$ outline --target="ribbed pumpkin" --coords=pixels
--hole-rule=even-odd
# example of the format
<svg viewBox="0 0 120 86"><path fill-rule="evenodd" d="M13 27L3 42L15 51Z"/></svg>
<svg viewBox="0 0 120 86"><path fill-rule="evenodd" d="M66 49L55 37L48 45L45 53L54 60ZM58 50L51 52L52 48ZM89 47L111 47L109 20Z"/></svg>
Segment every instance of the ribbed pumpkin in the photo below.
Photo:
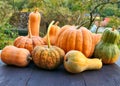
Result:
<svg viewBox="0 0 120 86"><path fill-rule="evenodd" d="M117 61L120 54L119 47L118 49L117 43L119 39L119 32L118 31L113 29L113 30L106 29L103 33L102 37L99 43L96 45L94 53L94 57L101 58L103 63L106 64L111 64L116 62Z"/></svg>
<svg viewBox="0 0 120 86"><path fill-rule="evenodd" d="M54 45L55 44L55 40L58 33L60 29L60 27L58 25L59 22L56 22L55 24L51 26L49 34L50 40L51 45ZM45 43L46 45L47 43L47 35L45 35L43 39Z"/></svg>
<svg viewBox="0 0 120 86"><path fill-rule="evenodd" d="M62 27L59 32L57 36L57 37L55 44L56 43L55 45L63 49L66 53L71 50L76 50L80 51L87 57L91 57L93 53L95 46L99 41L101 37L101 35L96 34L92 34L89 30L84 27L79 27L81 28L77 29L78 27L76 26L66 25Z"/></svg>
<svg viewBox="0 0 120 86"><path fill-rule="evenodd" d="M61 49L59 47L53 46L50 45L49 33L51 25L55 22L54 21L52 22L51 23L48 28L47 36L48 40L48 45L44 46L36 46L33 51L32 54L33 61L36 65L37 66L41 68L50 70L55 69L60 66L60 65L63 61L63 58L65 54L65 52Z"/></svg>
<svg viewBox="0 0 120 86"><path fill-rule="evenodd" d="M38 12L38 8L36 8L35 11L30 13L29 16L30 25L31 33L33 36L39 36L40 27L41 17L40 13Z"/></svg>
<svg viewBox="0 0 120 86"><path fill-rule="evenodd" d="M4 63L8 65L12 65L20 67L24 67L28 65L31 59L30 56L30 52L26 49L22 48L18 48L14 46L10 45L5 47L4 47L1 53L1 59Z"/></svg>
<svg viewBox="0 0 120 86"><path fill-rule="evenodd" d="M16 38L14 42L14 46L18 47L19 48L23 48L28 49L31 53L32 51L33 50L35 46L39 45L43 45L44 43L43 39L41 37L37 36L32 36L30 26L28 22L28 36L20 36Z"/></svg>

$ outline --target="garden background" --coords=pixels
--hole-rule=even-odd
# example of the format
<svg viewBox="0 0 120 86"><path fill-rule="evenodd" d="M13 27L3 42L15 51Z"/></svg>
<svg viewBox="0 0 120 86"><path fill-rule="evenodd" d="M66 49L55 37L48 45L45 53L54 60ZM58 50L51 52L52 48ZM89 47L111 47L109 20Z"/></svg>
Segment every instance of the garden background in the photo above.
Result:
<svg viewBox="0 0 120 86"><path fill-rule="evenodd" d="M90 29L96 19L99 17L99 19L97 20L102 21L105 17L110 18L110 21L106 27L115 27L119 32L120 24L120 0L0 0L0 49L1 49L7 45L9 45L13 44L14 39L20 35L27 35L27 24L28 16L30 12L34 11L35 8L39 8L39 11L41 15L40 32L40 36L42 36L42 37L46 34L47 28L49 24L52 20L58 21L60 22L59 25L61 27L64 25L68 24L73 25L79 25L84 26L88 29ZM120 41L118 44L118 45L120 49Z"/></svg>

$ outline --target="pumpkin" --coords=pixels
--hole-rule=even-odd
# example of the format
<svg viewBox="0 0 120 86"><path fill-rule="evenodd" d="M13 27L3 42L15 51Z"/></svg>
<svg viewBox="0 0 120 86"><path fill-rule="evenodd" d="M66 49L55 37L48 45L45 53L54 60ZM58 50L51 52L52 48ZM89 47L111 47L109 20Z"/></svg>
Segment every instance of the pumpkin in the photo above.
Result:
<svg viewBox="0 0 120 86"><path fill-rule="evenodd" d="M67 71L71 73L78 73L82 72L86 70L95 70L103 68L102 67L102 61L100 59L96 58L92 59L85 57L85 55L81 52L76 50L72 50L68 52L67 53L64 57L64 66Z"/></svg>
<svg viewBox="0 0 120 86"><path fill-rule="evenodd" d="M24 67L28 65L31 59L30 56L30 52L26 49L22 48L18 48L14 46L10 45L5 47L4 47L1 53L1 59L4 63L8 65L12 65L20 67Z"/></svg>
<svg viewBox="0 0 120 86"><path fill-rule="evenodd" d="M39 13L37 8L36 7L35 11L30 13L29 16L30 25L31 33L33 36L39 36L40 27L41 17L40 13Z"/></svg>
<svg viewBox="0 0 120 86"><path fill-rule="evenodd" d="M63 49L66 53L71 50L76 50L80 51L87 57L91 57L94 51L95 46L99 41L101 37L100 33L99 36L95 36L99 34L92 34L89 30L84 27L80 27L81 28L77 29L78 27L73 25L74 26L69 25L66 25L62 27L59 32L57 36L57 38L55 44L57 46Z"/></svg>
<svg viewBox="0 0 120 86"><path fill-rule="evenodd" d="M1 50L0 52L0 59L1 57Z"/></svg>
<svg viewBox="0 0 120 86"><path fill-rule="evenodd" d="M55 24L51 26L49 34L50 40L51 45L54 45L55 44L55 40L58 33L60 29L60 27L58 25L59 22L56 22ZM46 45L47 43L47 34L46 34L43 39L45 43Z"/></svg>
<svg viewBox="0 0 120 86"><path fill-rule="evenodd" d="M118 53L120 53L119 49L117 45L117 43L119 40L119 32L118 31L113 29L113 30L106 29L103 33L102 37L99 43L96 45L95 50L93 56L99 58L103 60L101 61L105 64L112 64L116 62L117 61L120 54Z"/></svg>
<svg viewBox="0 0 120 86"><path fill-rule="evenodd" d="M63 61L63 58L65 54L65 52L61 49L59 47L53 46L50 45L49 33L51 25L55 22L53 21L52 21L48 28L47 35L48 41L48 45L40 46L36 46L33 51L32 54L33 61L36 65L37 66L40 68L46 69L50 70L55 69L61 65Z"/></svg>
<svg viewBox="0 0 120 86"><path fill-rule="evenodd" d="M43 39L41 37L37 36L32 36L30 26L28 22L28 36L20 36L16 38L14 42L14 46L18 47L19 48L23 48L28 49L31 53L32 51L33 50L35 46L39 45L43 45L44 43Z"/></svg>

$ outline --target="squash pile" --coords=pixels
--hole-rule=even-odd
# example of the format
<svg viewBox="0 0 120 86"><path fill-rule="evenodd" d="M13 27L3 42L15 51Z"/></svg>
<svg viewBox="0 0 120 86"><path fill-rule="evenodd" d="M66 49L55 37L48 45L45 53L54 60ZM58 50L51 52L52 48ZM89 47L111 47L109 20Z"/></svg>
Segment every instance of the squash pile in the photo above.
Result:
<svg viewBox="0 0 120 86"><path fill-rule="evenodd" d="M54 21L51 22L48 28L47 34L43 37L43 38L39 36L40 21L41 19L40 15L37 10L39 9L35 9L35 11L31 13L30 12L28 23L28 35L26 36L20 36L15 39L14 44L14 45L7 46L2 50L1 55L1 59L4 63L8 65L12 65L20 67L25 67L29 65L31 59L37 67L42 69L51 70L58 68L61 64L65 64L64 65L65 70L71 73L78 73L82 72L86 70L97 70L102 68L103 64L111 64L115 63L118 59L119 55L119 49L117 46L117 42L119 39L119 33L115 30L109 31L111 30L105 30L103 34L94 34L90 32L87 28L83 27L78 28L78 26L72 25L65 25L60 28L57 24L59 23L54 24ZM91 58L93 56L96 58Z"/></svg>

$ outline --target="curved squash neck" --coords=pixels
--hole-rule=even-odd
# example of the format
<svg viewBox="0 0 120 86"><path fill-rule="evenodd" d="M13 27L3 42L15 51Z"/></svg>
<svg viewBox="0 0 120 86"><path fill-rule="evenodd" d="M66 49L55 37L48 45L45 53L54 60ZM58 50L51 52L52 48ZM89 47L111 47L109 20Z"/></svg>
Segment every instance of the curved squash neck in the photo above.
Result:
<svg viewBox="0 0 120 86"><path fill-rule="evenodd" d="M28 20L28 37L31 38L32 36L31 30L30 27L30 20Z"/></svg>
<svg viewBox="0 0 120 86"><path fill-rule="evenodd" d="M52 21L49 26L48 28L47 35L48 48L50 48L51 45L50 42L49 34L51 26L53 25L54 21Z"/></svg>

